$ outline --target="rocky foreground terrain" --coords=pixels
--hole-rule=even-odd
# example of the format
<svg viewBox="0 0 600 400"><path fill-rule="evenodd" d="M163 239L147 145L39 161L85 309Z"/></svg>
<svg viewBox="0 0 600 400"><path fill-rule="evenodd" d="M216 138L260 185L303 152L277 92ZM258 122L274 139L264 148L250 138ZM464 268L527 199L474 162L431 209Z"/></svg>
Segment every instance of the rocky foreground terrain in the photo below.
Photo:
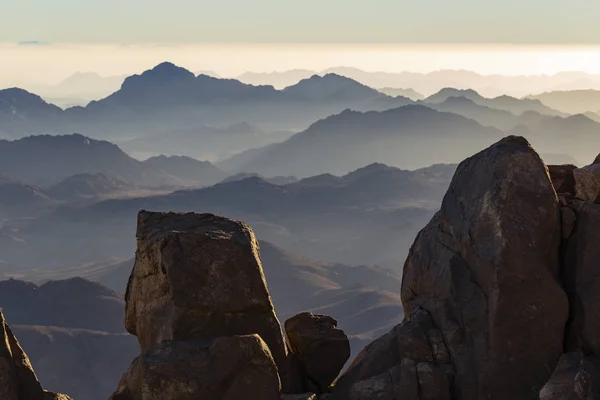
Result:
<svg viewBox="0 0 600 400"><path fill-rule="evenodd" d="M332 317L305 312L291 317L281 326L274 309L262 269L259 245L250 226L211 214L139 212L136 258L125 295L125 327L138 339L140 351L120 380L110 400L184 400L191 399L255 400L405 400L543 399L548 400L600 399L600 312L598 254L600 250L600 158L588 167L546 166L524 138L509 136L460 164L438 212L417 237L405 262L401 291L405 320L361 351L346 370L339 374L351 354L349 339ZM2 400L61 399L60 395L43 392L25 355L4 320L0 345L0 388L6 388Z"/></svg>

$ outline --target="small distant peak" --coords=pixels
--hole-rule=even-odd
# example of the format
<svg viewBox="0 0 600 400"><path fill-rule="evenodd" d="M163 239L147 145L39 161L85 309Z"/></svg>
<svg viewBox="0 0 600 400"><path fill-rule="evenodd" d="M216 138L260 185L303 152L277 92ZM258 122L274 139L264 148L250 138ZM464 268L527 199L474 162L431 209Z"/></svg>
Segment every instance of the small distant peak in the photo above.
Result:
<svg viewBox="0 0 600 400"><path fill-rule="evenodd" d="M170 62L164 62L157 65L153 68L144 72L140 75L134 75L126 78L122 85L121 89L125 89L139 85L167 82L176 81L186 81L195 79L195 75L191 72Z"/></svg>
<svg viewBox="0 0 600 400"><path fill-rule="evenodd" d="M377 174L395 170L397 171L400 169L393 167L391 167L385 164L381 163L372 163L349 173L342 178L348 179L359 178L367 176L374 174Z"/></svg>
<svg viewBox="0 0 600 400"><path fill-rule="evenodd" d="M463 96L450 96L444 101L445 103L456 104L475 104L473 100Z"/></svg>
<svg viewBox="0 0 600 400"><path fill-rule="evenodd" d="M159 64L149 71L155 76L174 77L180 76L187 77L194 77L193 73L182 67L177 66L170 62L164 62Z"/></svg>

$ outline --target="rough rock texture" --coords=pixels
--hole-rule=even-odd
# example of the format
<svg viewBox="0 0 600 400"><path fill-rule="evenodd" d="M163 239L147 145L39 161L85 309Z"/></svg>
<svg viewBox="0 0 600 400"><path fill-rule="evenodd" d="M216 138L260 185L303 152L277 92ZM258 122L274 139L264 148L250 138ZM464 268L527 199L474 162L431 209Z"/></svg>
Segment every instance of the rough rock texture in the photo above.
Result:
<svg viewBox="0 0 600 400"><path fill-rule="evenodd" d="M408 399L431 398L430 392L434 391L433 399L448 399L453 371L448 352L441 333L435 326L428 312L422 309L415 309L403 322L395 327L388 333L367 346L356 358L334 387L335 399L351 398L356 399ZM420 392L425 395L419 398Z"/></svg>
<svg viewBox="0 0 600 400"><path fill-rule="evenodd" d="M126 296L126 326L128 331L138 337L142 352L166 339L181 340L238 335L257 334L267 343L278 368L284 390L288 389L289 378L286 344L266 286L259 255L258 243L251 229L245 224L209 214L160 213L141 211L138 216L136 261L128 284Z"/></svg>
<svg viewBox="0 0 600 400"><path fill-rule="evenodd" d="M5 400L25 400L70 399L66 396L44 391L39 383L28 358L4 318L0 309L0 399Z"/></svg>
<svg viewBox="0 0 600 400"><path fill-rule="evenodd" d="M591 353L600 355L600 270L599 266L600 254L600 204L589 204L579 201L575 201L570 205L576 216L575 226L566 243L563 262L563 278L570 303L570 321L567 331L567 351L581 349L587 354Z"/></svg>
<svg viewBox="0 0 600 400"><path fill-rule="evenodd" d="M289 319L285 322L285 329L292 352L298 359L303 371L310 382L316 384L318 393L325 393L340 372L350 356L350 346L348 337L343 331L337 328L337 321L331 317L304 312Z"/></svg>
<svg viewBox="0 0 600 400"><path fill-rule="evenodd" d="M131 367L122 380L116 393L112 395L111 400L139 399L148 400L181 400L210 399L233 400L243 399L248 400L279 400L281 387L277 370L270 352L267 346L258 335L223 337L215 339L197 339L181 341L167 340L150 348L132 363Z"/></svg>
<svg viewBox="0 0 600 400"><path fill-rule="evenodd" d="M595 400L600 399L600 358L593 356L586 357L582 352L577 351L563 354L552 376L540 392L539 400Z"/></svg>
<svg viewBox="0 0 600 400"><path fill-rule="evenodd" d="M578 168L573 165L548 165L548 169L551 179L553 185L557 193L566 193L575 194L575 180L573 171Z"/></svg>
<svg viewBox="0 0 600 400"><path fill-rule="evenodd" d="M550 376L563 350L563 335L568 313L568 301L559 281L560 216L558 199L544 164L525 139L510 136L459 164L440 211L418 235L405 263L402 290L402 298L407 319L390 333L364 349L336 385L339 396L354 392L361 381L382 378L393 381L403 366L415 365L418 384L415 391L414 372L390 386L406 387L395 397L372 397L377 398L405 398L404 390L411 393L407 398L455 398L463 400L490 399L536 399L540 390ZM439 345L432 345L422 337L430 330L439 331ZM432 360L436 353L443 361Z"/></svg>
<svg viewBox="0 0 600 400"><path fill-rule="evenodd" d="M598 198L600 191L600 163L573 170L573 175L575 183L574 187L575 191L575 197L582 200L590 202L595 202Z"/></svg>

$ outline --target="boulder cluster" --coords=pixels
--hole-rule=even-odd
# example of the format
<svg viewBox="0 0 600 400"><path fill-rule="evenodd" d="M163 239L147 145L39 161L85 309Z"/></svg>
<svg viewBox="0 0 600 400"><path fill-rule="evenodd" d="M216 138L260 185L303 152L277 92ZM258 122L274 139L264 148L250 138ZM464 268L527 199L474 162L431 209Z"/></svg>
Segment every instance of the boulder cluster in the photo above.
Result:
<svg viewBox="0 0 600 400"><path fill-rule="evenodd" d="M338 399L442 400L447 399L470 400L482 399L551 400L600 399L600 214L600 164L580 168L569 166L546 166L524 138L511 136L466 160L459 165L439 211L418 235L410 251L404 267L401 292L405 315L404 321L362 351L335 384L334 393Z"/></svg>
<svg viewBox="0 0 600 400"><path fill-rule="evenodd" d="M189 399L258 400L284 399L373 400L600 400L600 214L600 159L588 167L546 166L524 138L510 136L460 163L439 211L417 237L405 262L401 292L406 318L389 332L366 347L338 377L350 354L348 338L331 317L302 312L284 323L285 335L276 316L262 270L257 240L248 225L212 215L139 212L136 260L126 293L126 328L139 339L141 353L123 377L111 400L185 400Z"/></svg>
<svg viewBox="0 0 600 400"><path fill-rule="evenodd" d="M38 380L27 355L22 348L5 319L1 310L0 312L0 399L5 400L71 400L68 396L61 394L54 393L43 390L41 385Z"/></svg>
<svg viewBox="0 0 600 400"><path fill-rule="evenodd" d="M126 295L126 329L138 338L141 354L133 362L122 378L111 400L159 400L184 399L261 400L281 399L281 394L307 394L297 398L309 398L314 394L326 393L350 356L349 340L331 317L304 313L290 318L285 325L287 340L277 319L262 269L258 243L252 230L245 224L209 214L160 213L141 211L138 216L136 261L128 283Z"/></svg>

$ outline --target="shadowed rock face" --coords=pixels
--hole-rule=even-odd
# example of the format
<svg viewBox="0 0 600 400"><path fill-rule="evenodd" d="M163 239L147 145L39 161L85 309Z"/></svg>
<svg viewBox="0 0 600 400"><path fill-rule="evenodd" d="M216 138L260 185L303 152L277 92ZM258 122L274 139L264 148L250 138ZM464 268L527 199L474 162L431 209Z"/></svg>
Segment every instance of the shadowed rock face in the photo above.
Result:
<svg viewBox="0 0 600 400"><path fill-rule="evenodd" d="M151 347L134 361L122 380L117 391L110 399L135 399L154 400L175 399L179 400L210 399L233 400L243 399L254 400L279 400L281 388L276 366L267 346L258 335L224 337L215 339L167 340Z"/></svg>
<svg viewBox="0 0 600 400"><path fill-rule="evenodd" d="M28 358L4 318L0 309L0 398L3 400L50 400L54 399L59 400L71 400L66 396L44 391L39 383Z"/></svg>
<svg viewBox="0 0 600 400"><path fill-rule="evenodd" d="M419 399L426 398L422 393L433 381L440 392L434 398L454 397L460 399L536 399L540 389L548 379L563 349L563 336L568 314L568 302L559 282L560 217L558 200L545 166L537 154L523 138L508 137L460 164L442 204L441 209L419 234L405 263L402 287L402 299L407 317L405 322L364 350L339 380L337 392L347 394L360 389L360 381L374 379L387 371L392 378L408 365L416 364ZM437 343L424 339L437 330ZM441 361L431 360L432 354L442 354ZM420 363L430 363L419 368Z"/></svg>
<svg viewBox="0 0 600 400"><path fill-rule="evenodd" d="M306 389L312 389L319 393L325 393L338 375L350 356L350 346L349 339L343 331L337 328L337 321L329 316L312 314L305 311L285 321L285 329L292 352L297 358L301 366L302 370L309 382Z"/></svg>

